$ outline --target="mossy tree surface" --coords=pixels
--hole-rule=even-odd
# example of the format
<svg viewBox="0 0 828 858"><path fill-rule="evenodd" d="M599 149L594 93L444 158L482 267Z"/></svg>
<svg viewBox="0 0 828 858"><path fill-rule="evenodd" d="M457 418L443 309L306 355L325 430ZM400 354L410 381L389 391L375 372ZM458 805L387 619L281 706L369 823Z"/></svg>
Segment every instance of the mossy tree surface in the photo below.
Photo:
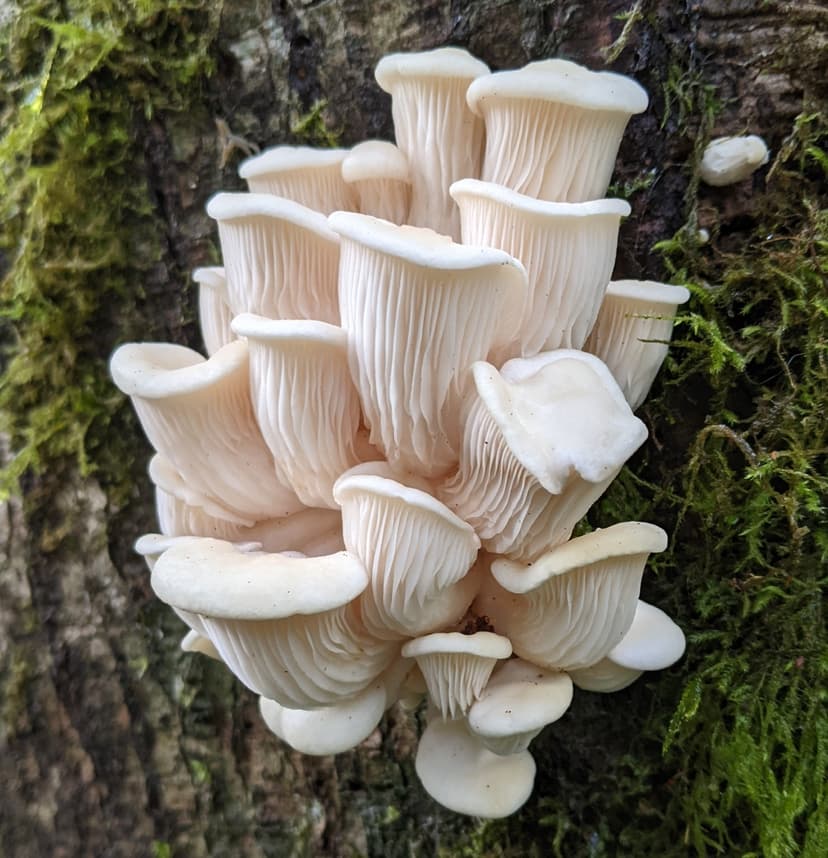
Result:
<svg viewBox="0 0 828 858"><path fill-rule="evenodd" d="M0 6L0 212L4 362L0 402L10 452L2 486L12 494L3 523L0 601L0 855L222 856L353 855L537 856L688 855L822 856L828 852L828 639L825 614L826 393L828 382L828 100L820 71L828 64L828 20L822 6L706 0L686 12L683 4L392 0L236 4L28 0ZM623 228L617 275L657 277L688 285L694 297L680 321L667 366L642 413L652 437L590 517L592 526L641 517L670 531L671 545L645 578L644 596L667 610L689 634L684 662L613 696L577 694L572 710L535 745L540 771L534 796L516 817L488 825L444 812L423 795L412 769L417 725L394 711L364 747L335 759L308 760L286 751L260 724L253 699L214 664L177 652L178 622L154 601L130 542L152 524L151 491L143 471L149 452L130 411L108 382L105 360L116 342L165 338L198 346L188 271L217 257L203 202L217 188L238 187L236 135L260 145L306 141L321 145L391 135L389 104L370 72L383 52L462 44L497 69L556 54L635 75L652 93L652 108L630 125L612 192L629 197L634 215ZM718 191L698 186L695 165L709 136L746 131L765 135L774 157L752 181Z"/></svg>

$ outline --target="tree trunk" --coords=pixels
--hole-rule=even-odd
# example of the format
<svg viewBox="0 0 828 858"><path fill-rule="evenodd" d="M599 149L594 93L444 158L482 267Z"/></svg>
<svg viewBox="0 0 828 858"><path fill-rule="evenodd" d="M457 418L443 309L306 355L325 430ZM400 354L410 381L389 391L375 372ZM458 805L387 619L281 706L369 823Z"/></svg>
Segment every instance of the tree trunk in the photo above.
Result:
<svg viewBox="0 0 828 858"><path fill-rule="evenodd" d="M65 156L96 183L75 190L73 215L42 228L82 260L89 234L117 245L123 255L64 276L104 298L88 306L57 288L46 295L49 265L31 264L31 278L20 279L22 251L42 233L26 232L26 205L9 213L10 237L0 267L7 270L5 308L19 335L9 334L6 401L10 473L21 472L22 496L9 498L3 516L0 578L0 856L824 855L806 829L824 821L823 792L807 789L777 852L763 839L766 819L739 782L736 763L723 775L712 757L694 756L703 724L684 734L674 714L688 692L708 701L702 638L681 665L616 695L579 694L569 713L532 746L540 773L528 805L509 822L485 823L440 809L423 791L414 773L413 756L421 723L395 708L359 749L335 758L312 758L293 753L266 731L252 696L216 663L177 648L184 629L175 616L153 598L144 562L130 551L136 536L155 530L151 487L143 469L151 453L129 411L105 378L107 355L119 341L165 339L199 347L189 271L217 259L214 227L203 212L207 198L219 189L236 189L243 142L351 145L367 138L393 139L389 100L373 80L373 68L383 54L450 44L464 46L496 70L556 55L634 76L649 90L652 106L631 123L623 144L612 192L629 198L634 210L622 231L616 276L666 278L665 255L651 252L655 243L704 227L719 252L746 253L766 195L767 169L732 189L699 188L695 164L710 136L762 134L775 155L789 143L798 116L826 108L828 5L706 0L678 4L630 0L281 0L227 4L0 4L7 53L0 66L9 129L42 108L45 124L31 126L33 138L5 139L6 189L28 180ZM664 386L673 421L654 405L649 452L636 458L634 494L596 512L596 522L656 512L676 543L651 591L687 631L704 632L709 622L684 571L710 550L707 529L718 526L682 503L697 434L717 423L717 391L698 375L687 389ZM69 116L87 116L88 149L101 164L96 174L81 151L66 155ZM33 454L38 409L73 389ZM33 377L14 373L26 348L44 347ZM39 289L50 334L34 338L34 298ZM715 799L699 797L703 780L714 795L734 790L729 817ZM673 278L703 278L700 268L674 263ZM13 153L25 151L29 179L13 165ZM742 621L739 604L725 609L736 628ZM661 746L673 718L673 744L665 756ZM124 204L109 192L133 184ZM77 444L64 422L83 423ZM780 782L779 763L767 764L772 783ZM704 344L704 335L687 329L685 340ZM65 318L74 346L61 341Z"/></svg>

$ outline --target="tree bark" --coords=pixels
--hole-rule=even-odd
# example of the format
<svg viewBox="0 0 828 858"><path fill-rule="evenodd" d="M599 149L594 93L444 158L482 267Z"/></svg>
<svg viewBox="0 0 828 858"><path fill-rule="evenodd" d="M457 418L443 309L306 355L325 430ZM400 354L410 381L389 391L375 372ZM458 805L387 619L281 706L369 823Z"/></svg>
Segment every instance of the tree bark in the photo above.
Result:
<svg viewBox="0 0 828 858"><path fill-rule="evenodd" d="M642 814L642 826L674 825L677 804L664 795L675 772L659 769L658 740L634 739L643 720L655 718L663 735L681 692L679 681L655 677L623 698L578 699L569 715L534 746L540 770L536 791L526 808L511 823L493 827L449 813L429 800L412 769L419 720L394 709L359 750L333 758L314 759L294 753L269 734L258 715L255 699L216 663L178 651L182 624L152 596L144 563L130 551L136 536L155 529L149 480L136 469L134 491L124 499L106 473L83 475L74 462L63 459L23 478L24 495L3 505L0 568L0 856L39 856L277 856L546 855L565 842L568 855L638 854L617 839L604 797L596 794L593 806L567 806L566 782L589 781L605 765L616 780L613 814L625 798L629 815ZM211 51L214 71L186 112L156 110L128 131L143 134L143 162L134 165L155 203L162 254L147 270L137 314L119 324L119 308L111 308L113 328L90 338L103 374L107 352L127 336L175 340L199 347L188 271L216 260L216 236L203 208L212 192L241 187L236 171L241 155L216 120L237 136L260 145L337 140L346 147L367 138L393 139L389 99L374 83L373 68L384 53L463 45L495 69L517 67L535 59L559 55L599 69L615 45L613 70L636 77L651 93L651 107L631 123L619 157L614 186L630 198L634 213L622 230L616 276L663 278L663 260L650 249L682 228L693 209L702 227L727 232L753 211L763 180L720 191L698 190L694 176L699 141L726 133L758 133L778 152L801 112L825 106L828 6L748 0L701 0L695 4L588 0L327 0L246 0L225 5ZM151 454L134 422L123 416L138 461ZM644 760L649 768L645 795L630 773ZM695 113L705 95L719 104L714 116ZM611 722L619 729L605 741L590 728ZM676 841L672 855L686 855L687 846ZM677 429L668 433L668 443L681 443Z"/></svg>

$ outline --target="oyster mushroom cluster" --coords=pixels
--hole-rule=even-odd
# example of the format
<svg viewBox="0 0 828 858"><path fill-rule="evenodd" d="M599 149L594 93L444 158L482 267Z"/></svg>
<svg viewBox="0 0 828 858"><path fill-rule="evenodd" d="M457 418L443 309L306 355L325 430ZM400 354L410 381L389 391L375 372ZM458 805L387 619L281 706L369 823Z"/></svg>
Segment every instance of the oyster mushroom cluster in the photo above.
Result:
<svg viewBox="0 0 828 858"><path fill-rule="evenodd" d="M648 435L635 413L666 354L676 307L689 297L682 287L635 281L610 282L620 220L631 212L627 202L605 197L624 126L648 104L641 86L627 78L554 59L495 74L462 49L385 56L376 69L377 82L392 98L396 144L372 140L345 151L276 146L242 164L249 192L214 195L206 209L217 225L224 267L198 270L201 327L208 357L176 344L122 345L110 362L115 383L131 399L156 453L150 464L161 531L138 540L156 593L190 628L182 646L220 659L259 699L268 728L300 752L329 755L355 747L375 729L387 707L428 699L428 723L417 750L416 769L426 790L448 809L483 817L503 817L524 804L532 789L536 766L527 747L536 735L567 712L574 688L610 693L679 659L684 635L661 610L638 599L647 557L666 548L666 534L652 523L624 522L572 538L573 530Z"/></svg>

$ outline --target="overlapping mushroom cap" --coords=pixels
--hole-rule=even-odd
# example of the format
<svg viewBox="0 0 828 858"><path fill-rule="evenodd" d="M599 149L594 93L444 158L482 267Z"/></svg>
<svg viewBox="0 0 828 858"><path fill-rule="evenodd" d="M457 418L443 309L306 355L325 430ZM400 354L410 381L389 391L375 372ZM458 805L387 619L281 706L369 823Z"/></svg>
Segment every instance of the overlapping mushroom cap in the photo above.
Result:
<svg viewBox="0 0 828 858"><path fill-rule="evenodd" d="M493 818L513 813L531 794L536 767L528 746L543 727L565 717L575 688L608 692L621 689L645 671L667 667L683 653L684 635L664 613L637 598L647 557L666 548L665 532L651 523L625 522L572 539L571 532L648 434L632 410L640 404L664 356L675 310L687 294L677 286L609 281L625 201L603 199L623 127L647 102L636 82L555 59L496 74L463 50L449 49L385 57L375 71L380 86L391 94L396 143L372 140L345 151L276 146L243 163L249 193L217 193L207 206L217 225L223 265L194 271L206 357L179 345L125 345L112 356L112 377L133 402L156 453L150 465L161 534L148 534L136 546L151 568L152 586L189 626L182 647L217 658L260 698L261 714L272 731L295 749L310 754L339 753L366 739L395 700L410 708L427 695L430 717L415 760L421 783L436 800L458 812Z"/></svg>

